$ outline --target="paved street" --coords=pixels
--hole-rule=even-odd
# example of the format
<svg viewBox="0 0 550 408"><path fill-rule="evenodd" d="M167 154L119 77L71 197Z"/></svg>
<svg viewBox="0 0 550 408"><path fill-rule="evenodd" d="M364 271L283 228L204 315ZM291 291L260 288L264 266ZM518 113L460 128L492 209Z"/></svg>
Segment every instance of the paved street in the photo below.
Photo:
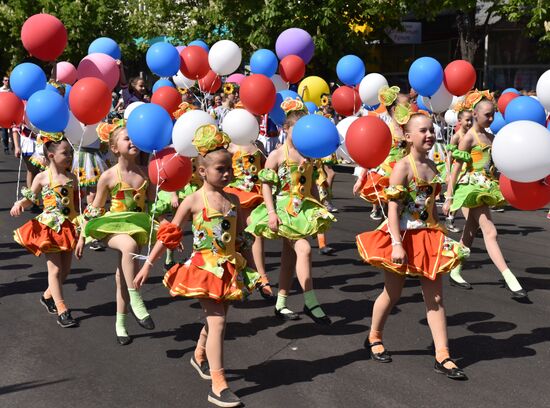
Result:
<svg viewBox="0 0 550 408"><path fill-rule="evenodd" d="M231 309L226 336L226 368L232 388L248 407L300 408L305 407L550 407L549 379L550 365L550 223L544 211L522 212L511 209L494 215L502 248L511 268L529 292L531 304L513 301L499 281L500 276L485 252L481 238L477 239L463 277L473 284L475 290L465 291L450 287L445 277L445 294L451 352L470 377L468 382L454 382L433 371L433 349L418 281L408 280L402 298L387 322L384 340L395 361L384 365L371 361L363 343L368 332L373 303L383 286L381 272L360 262L355 243L355 234L376 228L365 202L351 195L353 175L338 172L334 203L340 210L338 221L328 233L328 241L337 251L334 256L322 257L314 248L313 267L318 298L335 323L327 328L315 326L308 317L288 324L275 319L272 306L257 295ZM171 298L161 282L163 273L159 266L144 288L143 296L157 327L147 332L130 319L128 328L135 341L125 348L115 342L115 253L86 251L84 260L73 262L73 270L65 285L65 299L80 322L80 328L61 329L38 301L47 284L46 262L31 255L12 240L12 230L35 214L26 213L17 220L8 215L15 196L18 160L2 155L0 159L0 408L26 407L207 407L208 384L188 365L202 321L197 301ZM266 263L273 283L277 281L281 242L268 242ZM304 302L298 289L288 298L291 309L301 311Z"/></svg>

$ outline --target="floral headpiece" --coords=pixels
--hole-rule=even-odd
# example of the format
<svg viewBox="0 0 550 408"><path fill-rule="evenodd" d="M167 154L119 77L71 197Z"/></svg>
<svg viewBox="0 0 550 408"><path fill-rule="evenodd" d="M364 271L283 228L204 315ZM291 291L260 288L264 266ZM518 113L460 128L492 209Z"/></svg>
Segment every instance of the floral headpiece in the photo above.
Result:
<svg viewBox="0 0 550 408"><path fill-rule="evenodd" d="M303 102L300 98L294 98L288 97L280 104L281 108L285 113L287 116L290 112L295 111L307 111L307 110L304 103Z"/></svg>
<svg viewBox="0 0 550 408"><path fill-rule="evenodd" d="M379 102L383 104L385 106L389 106L395 102L400 91L400 89L398 86L394 86L390 87L386 85L385 84L378 92L378 98Z"/></svg>
<svg viewBox="0 0 550 408"><path fill-rule="evenodd" d="M64 137L64 133L62 132L48 132L40 131L39 136L38 134L37 140L38 144L43 144L49 142L54 142L56 143L61 141Z"/></svg>
<svg viewBox="0 0 550 408"><path fill-rule="evenodd" d="M470 91L465 95L464 100L462 104L462 110L470 110L474 109L477 104L483 99L486 99L494 103L494 97L492 93L488 90L480 91L475 89Z"/></svg>
<svg viewBox="0 0 550 408"><path fill-rule="evenodd" d="M225 132L219 131L216 125L211 124L207 125L203 125L196 130L192 143L196 148L201 156L204 156L213 151L228 147L231 141L230 137Z"/></svg>
<svg viewBox="0 0 550 408"><path fill-rule="evenodd" d="M329 96L325 94L325 95L322 96L320 100L321 104L321 106L328 106L330 102Z"/></svg>
<svg viewBox="0 0 550 408"><path fill-rule="evenodd" d="M412 108L410 104L400 104L396 105L393 116L395 120L398 124L402 126L406 124L414 114L422 114L428 117L430 117L429 113L423 110L419 110L415 112Z"/></svg>
<svg viewBox="0 0 550 408"><path fill-rule="evenodd" d="M246 109L243 103L239 100L234 106L234 109Z"/></svg>
<svg viewBox="0 0 550 408"><path fill-rule="evenodd" d="M184 88L180 88L178 87L177 89L180 94L183 95L187 94L188 93L188 89Z"/></svg>
<svg viewBox="0 0 550 408"><path fill-rule="evenodd" d="M178 107L178 108L173 114L174 118L177 119L187 112L195 109L193 105L187 102L182 102Z"/></svg>
<svg viewBox="0 0 550 408"><path fill-rule="evenodd" d="M108 143L111 135L116 129L125 127L126 123L125 119L114 120L112 123L103 122L98 125L96 129L97 134L99 139L103 142Z"/></svg>
<svg viewBox="0 0 550 408"><path fill-rule="evenodd" d="M62 83L58 81L52 80L51 79L48 83L59 91L59 90L63 90L61 91L65 92L66 88L65 84Z"/></svg>

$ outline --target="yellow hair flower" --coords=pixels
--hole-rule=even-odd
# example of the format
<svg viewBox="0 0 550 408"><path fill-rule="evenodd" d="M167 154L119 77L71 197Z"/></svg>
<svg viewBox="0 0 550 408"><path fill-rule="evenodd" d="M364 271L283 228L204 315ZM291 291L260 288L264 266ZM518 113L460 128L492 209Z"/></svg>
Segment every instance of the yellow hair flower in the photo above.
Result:
<svg viewBox="0 0 550 408"><path fill-rule="evenodd" d="M203 157L210 152L223 148L227 148L231 141L230 137L226 133L219 131L216 125L208 124L210 125L203 125L196 130L192 143Z"/></svg>
<svg viewBox="0 0 550 408"><path fill-rule="evenodd" d="M385 106L389 106L395 102L400 91L400 87L394 86L390 87L386 85L381 88L380 89L378 93L378 98L379 102Z"/></svg>
<svg viewBox="0 0 550 408"><path fill-rule="evenodd" d="M299 98L295 98L287 97L280 105L282 110L288 115L290 112L295 111L305 111L306 109L305 105L301 99Z"/></svg>
<svg viewBox="0 0 550 408"><path fill-rule="evenodd" d="M321 105L324 106L328 106L330 101L328 95L323 95L320 100L321 101Z"/></svg>
<svg viewBox="0 0 550 408"><path fill-rule="evenodd" d="M225 83L223 89L224 93L228 95L234 93L235 88L233 84L231 83Z"/></svg>

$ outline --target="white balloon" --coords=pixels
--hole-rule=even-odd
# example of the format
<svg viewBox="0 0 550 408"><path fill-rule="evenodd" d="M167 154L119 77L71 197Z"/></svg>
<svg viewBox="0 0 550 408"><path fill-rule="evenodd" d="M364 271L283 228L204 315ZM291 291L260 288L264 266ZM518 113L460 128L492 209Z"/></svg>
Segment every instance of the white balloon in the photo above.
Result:
<svg viewBox="0 0 550 408"><path fill-rule="evenodd" d="M544 178L550 174L550 131L541 125L533 121L521 120L507 124L499 131L494 140L492 150L492 157L497 168L507 177L512 180L519 182L532 182L540 180Z"/></svg>
<svg viewBox="0 0 550 408"><path fill-rule="evenodd" d="M545 71L537 81L536 92L539 102L544 106L547 111L550 111L550 70Z"/></svg>
<svg viewBox="0 0 550 408"><path fill-rule="evenodd" d="M186 77L180 72L182 71L178 71L178 73L172 77L172 78L174 82L177 87L183 89L187 89L191 87L195 84L195 80Z"/></svg>
<svg viewBox="0 0 550 408"><path fill-rule="evenodd" d="M96 129L98 124L89 125L87 126L78 121L71 111L70 113L69 120L67 125L64 131L65 136L71 143L76 149L79 145L82 147L88 146L98 140L98 137Z"/></svg>
<svg viewBox="0 0 550 408"><path fill-rule="evenodd" d="M238 45L232 41L228 40L222 40L215 43L211 48L208 55L209 64L212 70L219 75L228 75L237 70L241 63L242 59L242 52Z"/></svg>
<svg viewBox="0 0 550 408"><path fill-rule="evenodd" d="M360 83L359 88L359 92L362 102L367 105L372 106L379 104L378 95L379 90L384 86L388 86L388 83L385 77L378 73L372 73L365 76Z"/></svg>
<svg viewBox="0 0 550 408"><path fill-rule="evenodd" d="M259 125L256 117L244 109L233 109L226 114L223 121L223 129L229 136L233 144L245 146L249 145L257 140L259 133Z"/></svg>
<svg viewBox="0 0 550 408"><path fill-rule="evenodd" d="M345 140L346 134L349 128L354 121L359 118L356 116L350 116L345 118L338 123L336 127L339 134L340 140L340 146L337 151L337 155L343 159L348 161L353 162L353 160L350 155L345 144Z"/></svg>
<svg viewBox="0 0 550 408"><path fill-rule="evenodd" d="M452 110L447 110L444 117L446 123L451 126L455 126L458 122L458 114L456 111Z"/></svg>
<svg viewBox="0 0 550 408"><path fill-rule="evenodd" d="M448 110L451 105L453 99L453 95L448 91L443 82L439 88L431 97L427 97L423 96L423 102L425 106L435 113L440 113Z"/></svg>
<svg viewBox="0 0 550 408"><path fill-rule="evenodd" d="M197 129L201 126L209 124L216 124L215 120L208 113L201 110L192 110L183 114L176 122L173 128L172 135L173 146L177 153L183 156L190 157L194 157L198 156L198 152L192 144L193 137Z"/></svg>
<svg viewBox="0 0 550 408"><path fill-rule="evenodd" d="M136 108L141 105L145 103L144 102L138 101L134 102L133 102L127 106L124 112L124 116L123 114L125 120L128 120L129 117L131 112Z"/></svg>
<svg viewBox="0 0 550 408"><path fill-rule="evenodd" d="M289 88L289 83L284 81L280 75L276 74L271 77L271 79L275 86L277 92L290 89Z"/></svg>

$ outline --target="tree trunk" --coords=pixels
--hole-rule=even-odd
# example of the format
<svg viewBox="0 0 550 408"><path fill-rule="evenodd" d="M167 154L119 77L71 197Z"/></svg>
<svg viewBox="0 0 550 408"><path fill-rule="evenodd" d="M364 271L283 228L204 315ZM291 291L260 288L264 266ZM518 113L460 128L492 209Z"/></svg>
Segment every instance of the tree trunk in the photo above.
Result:
<svg viewBox="0 0 550 408"><path fill-rule="evenodd" d="M476 37L475 24L475 9L470 11L458 11L456 17L457 26L459 37L460 50L462 59L474 64L475 56L480 43Z"/></svg>

